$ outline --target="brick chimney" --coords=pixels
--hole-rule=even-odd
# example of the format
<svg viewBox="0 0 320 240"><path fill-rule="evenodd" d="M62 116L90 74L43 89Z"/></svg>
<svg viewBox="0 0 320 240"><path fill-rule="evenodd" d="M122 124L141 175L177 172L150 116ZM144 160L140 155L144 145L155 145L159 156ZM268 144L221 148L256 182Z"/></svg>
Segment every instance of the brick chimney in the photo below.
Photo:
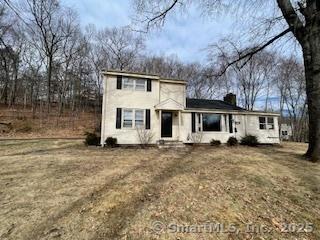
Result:
<svg viewBox="0 0 320 240"><path fill-rule="evenodd" d="M224 101L235 106L237 105L236 95L232 93L228 93L224 98Z"/></svg>

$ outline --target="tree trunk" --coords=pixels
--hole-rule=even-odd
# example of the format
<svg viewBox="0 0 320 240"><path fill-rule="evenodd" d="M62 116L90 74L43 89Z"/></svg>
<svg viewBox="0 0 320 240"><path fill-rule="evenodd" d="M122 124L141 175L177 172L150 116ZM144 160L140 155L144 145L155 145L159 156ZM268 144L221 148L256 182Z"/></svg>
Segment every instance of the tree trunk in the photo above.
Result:
<svg viewBox="0 0 320 240"><path fill-rule="evenodd" d="M315 162L320 161L320 32L320 26L313 26L313 29L309 31L309 33L302 45L303 51L305 70L306 83L307 101L308 105L309 125L309 147L306 155L311 161Z"/></svg>
<svg viewBox="0 0 320 240"><path fill-rule="evenodd" d="M50 111L51 99L51 86L52 70L52 65L53 57L51 56L50 55L48 61L47 78L47 113L51 112Z"/></svg>

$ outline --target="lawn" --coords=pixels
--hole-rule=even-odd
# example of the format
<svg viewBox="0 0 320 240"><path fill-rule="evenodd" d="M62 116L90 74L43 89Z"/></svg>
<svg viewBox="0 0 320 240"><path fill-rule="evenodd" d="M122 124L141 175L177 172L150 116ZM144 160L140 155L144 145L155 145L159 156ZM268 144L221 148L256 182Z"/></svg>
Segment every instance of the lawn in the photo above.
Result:
<svg viewBox="0 0 320 240"><path fill-rule="evenodd" d="M307 148L305 144L286 143L280 147L261 147L257 148L237 147L201 147L170 150L152 148L148 149L105 149L84 147L81 141L61 140L41 140L17 141L0 141L0 239L151 239L320 239L320 165L304 161L301 156Z"/></svg>

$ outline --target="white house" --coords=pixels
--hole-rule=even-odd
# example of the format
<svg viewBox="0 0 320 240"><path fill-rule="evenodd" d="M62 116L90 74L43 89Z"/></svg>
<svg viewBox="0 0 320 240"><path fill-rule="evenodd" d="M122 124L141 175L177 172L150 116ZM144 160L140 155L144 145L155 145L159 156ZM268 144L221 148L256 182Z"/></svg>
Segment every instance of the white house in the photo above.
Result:
<svg viewBox="0 0 320 240"><path fill-rule="evenodd" d="M101 138L101 143L103 146L107 137L112 137L117 138L118 144L140 144L141 140L138 136L138 129L145 131L146 134L152 135L152 139L147 143L154 144L166 142L192 143L196 141L203 143L209 143L212 139L219 140L224 144L232 136L238 139L249 134L257 136L260 143L279 143L278 114L272 113L253 111L248 111L240 107L236 106L236 97L232 94L228 94L223 101L217 100L190 99L186 98L186 81L182 80L162 78L156 75L118 71L107 71L103 73L103 85L104 85L103 96Z"/></svg>
<svg viewBox="0 0 320 240"><path fill-rule="evenodd" d="M280 136L282 140L290 140L292 138L293 134L293 129L291 125L286 123L282 123L280 126L280 132L281 136Z"/></svg>

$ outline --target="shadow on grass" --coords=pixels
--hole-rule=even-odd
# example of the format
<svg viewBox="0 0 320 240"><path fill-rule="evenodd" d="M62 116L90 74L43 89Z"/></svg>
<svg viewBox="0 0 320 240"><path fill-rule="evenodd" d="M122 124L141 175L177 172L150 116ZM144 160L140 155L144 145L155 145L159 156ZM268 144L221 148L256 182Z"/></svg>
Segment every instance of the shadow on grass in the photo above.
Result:
<svg viewBox="0 0 320 240"><path fill-rule="evenodd" d="M133 197L129 198L115 206L111 209L107 216L103 214L96 219L99 224L91 239L116 239L120 237L120 233L126 227L129 222L141 209L144 205L156 200L157 200L162 184L171 178L183 173L188 172L188 165L186 159L190 152L190 151L178 154L164 169L162 169L159 173L155 174L151 181L147 183L143 189L133 194ZM122 181L134 174L139 170L144 169L147 171L152 171L152 165L147 165L142 163L124 174L112 179L104 184L101 188L90 193L85 197L74 202L65 209L62 210L55 215L50 217L45 221L41 223L29 233L27 234L26 239L43 239L55 225L59 225L59 221L64 218L67 218L73 214L80 214L81 209L83 209L89 206L99 206L100 201L107 197L110 190L115 189L121 190ZM83 212L81 218L84 219L91 214L90 212Z"/></svg>

